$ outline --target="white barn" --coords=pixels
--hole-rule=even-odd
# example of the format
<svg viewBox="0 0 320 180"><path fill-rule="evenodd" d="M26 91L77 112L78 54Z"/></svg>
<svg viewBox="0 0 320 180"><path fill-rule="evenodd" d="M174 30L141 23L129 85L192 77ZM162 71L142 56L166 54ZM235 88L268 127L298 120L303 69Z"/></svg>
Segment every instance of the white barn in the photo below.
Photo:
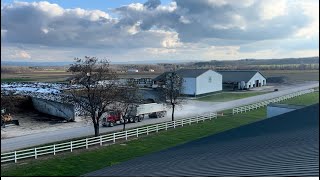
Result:
<svg viewBox="0 0 320 180"><path fill-rule="evenodd" d="M181 69L177 71L178 75L183 78L183 87L182 94L191 96L195 96L214 92L221 91L222 89L222 75L212 70L204 69ZM154 83L153 87L157 87L162 84L163 84L163 80L166 73L164 73L154 79Z"/></svg>
<svg viewBox="0 0 320 180"><path fill-rule="evenodd" d="M223 84L226 85L230 85L238 89L249 89L257 87L265 86L266 84L266 79L259 71L239 70L228 70L224 71L216 71L223 75Z"/></svg>

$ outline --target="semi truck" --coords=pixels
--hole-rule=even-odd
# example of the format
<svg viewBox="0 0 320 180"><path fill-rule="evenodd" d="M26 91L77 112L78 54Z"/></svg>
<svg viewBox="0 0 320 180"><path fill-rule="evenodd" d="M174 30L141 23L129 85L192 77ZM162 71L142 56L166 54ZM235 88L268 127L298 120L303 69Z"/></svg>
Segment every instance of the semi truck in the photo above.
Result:
<svg viewBox="0 0 320 180"><path fill-rule="evenodd" d="M149 118L161 118L165 116L167 112L163 104L153 103L150 103L146 104L140 104L138 105L136 104L129 107L126 113L117 111L111 111L106 114L102 119L102 125L106 127L111 127L118 124L122 124L125 122L135 123L143 120L145 116L149 115Z"/></svg>

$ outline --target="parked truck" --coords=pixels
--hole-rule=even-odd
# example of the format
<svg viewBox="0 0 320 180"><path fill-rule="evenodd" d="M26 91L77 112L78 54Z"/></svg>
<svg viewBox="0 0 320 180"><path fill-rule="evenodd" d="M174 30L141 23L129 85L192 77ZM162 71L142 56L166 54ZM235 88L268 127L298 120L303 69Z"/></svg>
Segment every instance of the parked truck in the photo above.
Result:
<svg viewBox="0 0 320 180"><path fill-rule="evenodd" d="M134 123L142 121L147 114L150 118L161 118L165 116L166 114L166 110L163 104L153 103L147 103L149 104L145 104L133 105L129 107L127 112L126 113L122 112L112 111L108 112L106 116L102 118L102 125L105 126L111 127L115 125L129 122Z"/></svg>

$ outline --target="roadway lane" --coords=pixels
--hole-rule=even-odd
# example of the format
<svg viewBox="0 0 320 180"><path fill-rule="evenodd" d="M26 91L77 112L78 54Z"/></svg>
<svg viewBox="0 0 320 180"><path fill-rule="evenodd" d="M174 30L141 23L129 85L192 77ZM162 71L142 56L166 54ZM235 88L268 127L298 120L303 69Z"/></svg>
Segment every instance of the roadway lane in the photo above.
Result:
<svg viewBox="0 0 320 180"><path fill-rule="evenodd" d="M286 87L288 88L279 89L279 91L247 98L232 101L217 103L212 102L188 101L184 106L177 109L176 112L176 118L182 118L186 117L195 116L202 113L219 111L232 108L265 100L281 96L302 90L313 88L319 86L319 82L310 82L291 86ZM94 131L92 126L88 125L88 126L65 129L54 131L45 132L23 136L16 137L5 139L1 139L1 152L11 151L14 150L48 143L86 136L94 135ZM126 124L126 128L132 128L161 122L170 121L170 115L171 111L169 109L167 117L159 119L145 119L144 121L137 123ZM118 126L112 127L103 128L105 127L100 128L100 132L103 133L122 130L122 125Z"/></svg>

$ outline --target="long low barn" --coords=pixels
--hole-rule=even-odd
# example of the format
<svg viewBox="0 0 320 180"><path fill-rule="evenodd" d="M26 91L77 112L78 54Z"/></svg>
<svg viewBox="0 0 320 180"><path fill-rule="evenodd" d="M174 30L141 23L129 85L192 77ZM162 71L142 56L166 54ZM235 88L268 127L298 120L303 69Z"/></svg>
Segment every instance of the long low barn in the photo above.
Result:
<svg viewBox="0 0 320 180"><path fill-rule="evenodd" d="M230 87L228 88L237 89L249 89L266 85L266 79L259 71L247 70L227 70L225 71L216 71L218 72L221 74L222 74L223 79L222 79L224 87L224 89Z"/></svg>

